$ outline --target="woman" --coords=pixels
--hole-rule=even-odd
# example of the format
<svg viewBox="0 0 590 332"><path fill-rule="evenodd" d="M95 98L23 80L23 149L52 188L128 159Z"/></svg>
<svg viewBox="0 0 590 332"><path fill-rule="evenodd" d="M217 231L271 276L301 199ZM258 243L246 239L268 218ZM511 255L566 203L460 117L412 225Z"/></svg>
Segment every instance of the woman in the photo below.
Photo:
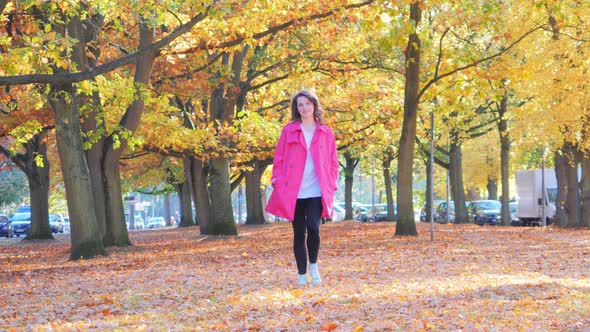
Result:
<svg viewBox="0 0 590 332"><path fill-rule="evenodd" d="M274 158L272 179L273 191L265 210L271 214L291 220L294 233L294 251L299 275L298 285L307 285L307 260L309 257L311 282L314 286L321 283L317 262L320 243L320 229L321 218L332 216L334 193L337 189L338 171L338 161L334 133L324 124L323 110L316 95L309 91L303 90L296 93L291 99L291 120L283 129L277 145Z"/></svg>

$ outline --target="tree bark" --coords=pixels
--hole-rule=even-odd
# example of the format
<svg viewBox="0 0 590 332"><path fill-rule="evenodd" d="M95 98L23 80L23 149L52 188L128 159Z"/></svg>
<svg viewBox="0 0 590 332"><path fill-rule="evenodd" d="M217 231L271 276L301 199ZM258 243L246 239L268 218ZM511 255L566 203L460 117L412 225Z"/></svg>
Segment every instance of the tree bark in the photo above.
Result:
<svg viewBox="0 0 590 332"><path fill-rule="evenodd" d="M171 217L172 217L170 205L170 194L168 193L167 192L164 196L164 212L166 221L166 225L173 226L175 226L175 223L173 223Z"/></svg>
<svg viewBox="0 0 590 332"><path fill-rule="evenodd" d="M345 159L345 164L343 172L344 173L345 191L345 220L353 220L352 205L352 193L354 181L354 173L355 169L359 162L359 158L353 157L349 150L343 154Z"/></svg>
<svg viewBox="0 0 590 332"><path fill-rule="evenodd" d="M452 141L450 144L450 180L452 195L454 203L454 208L455 218L454 222L460 224L469 222L467 212L465 201L465 194L462 173L462 156L461 145Z"/></svg>
<svg viewBox="0 0 590 332"><path fill-rule="evenodd" d="M425 220L420 220L426 222L430 222L432 219L434 210L432 198L433 197L432 193L433 187L433 180L432 175L430 171L432 169L429 167L434 167L434 164L429 157L425 159L425 164L427 172L426 180L425 203L425 209L426 213Z"/></svg>
<svg viewBox="0 0 590 332"><path fill-rule="evenodd" d="M25 155L17 155L18 160L14 163L25 173L27 177L30 195L31 220L30 225L26 239L53 239L49 222L48 210L49 208L49 191L50 179L49 175L50 165L47 156L47 147L43 140L44 133L40 133L33 136L25 145ZM35 156L41 156L43 160L43 167L39 167L35 160Z"/></svg>
<svg viewBox="0 0 590 332"><path fill-rule="evenodd" d="M566 209L568 220L567 227L570 228L578 227L580 223L580 217L581 213L580 208L580 202L579 185L577 167L577 163L574 152L571 146L565 149L570 152L569 155L566 171L567 185L567 198Z"/></svg>
<svg viewBox="0 0 590 332"><path fill-rule="evenodd" d="M395 215L393 199L392 186L392 178L390 169L392 160L394 159L393 154L388 151L384 152L384 157L382 165L383 167L383 174L385 186L386 197L388 210L387 211L387 221L394 221L395 219L394 215Z"/></svg>
<svg viewBox="0 0 590 332"><path fill-rule="evenodd" d="M498 189L497 178L494 176L488 176L487 188L488 194L488 199L493 200L497 200L498 198Z"/></svg>
<svg viewBox="0 0 590 332"><path fill-rule="evenodd" d="M508 128L508 122L505 115L507 112L507 99L508 101L507 93L505 92L501 101L498 125L499 134L500 138L501 154L500 160L501 164L502 195L501 200L502 205L501 214L501 224L506 226L511 224L511 216L509 204L510 197L509 184L509 169L510 155L509 157L511 143Z"/></svg>
<svg viewBox="0 0 590 332"><path fill-rule="evenodd" d="M398 218L395 235L405 236L406 235L418 235L414 218L413 201L412 175L414 154L414 145L416 133L416 126L419 97L421 42L418 34L415 32L410 34L405 52L406 63L404 101L404 113L401 138L399 146L398 165L397 200L398 208ZM410 18L417 28L420 24L421 18L421 9L422 1L417 1L410 5Z"/></svg>
<svg viewBox="0 0 590 332"><path fill-rule="evenodd" d="M228 156L218 156L209 160L209 168L208 189L211 207L210 219L206 229L206 234L217 235L237 235L237 230L234 219L232 206L229 168L230 162ZM221 65L230 69L233 74L233 86L223 80L212 90L209 105L210 119L213 121L219 121L220 125L225 126L229 124L234 118L237 99L240 93L235 90L234 86L240 86L240 77L244 59L244 52L235 51L231 56L228 52L221 57ZM234 59L230 68L230 58ZM221 77L222 73L218 71L217 76ZM229 144L229 142L222 142L222 144Z"/></svg>
<svg viewBox="0 0 590 332"><path fill-rule="evenodd" d="M71 247L70 260L76 260L82 258L91 258L97 255L106 255L98 227L94 210L94 202L90 177L82 146L82 140L80 134L80 117L79 110L73 105L72 100L74 93L74 87L70 84L51 86L51 92L49 97L55 116L57 145L59 153L66 192L67 203L71 226Z"/></svg>
<svg viewBox="0 0 590 332"><path fill-rule="evenodd" d="M554 154L555 171L558 189L556 201L556 210L554 224L560 227L567 227L568 223L568 218L566 205L567 201L567 190L568 186L567 181L567 166L568 168L567 160L563 154L561 150L556 150Z"/></svg>
<svg viewBox="0 0 590 332"><path fill-rule="evenodd" d="M580 227L590 227L590 156L584 154L580 161L582 172L581 190L582 202L581 220Z"/></svg>
<svg viewBox="0 0 590 332"><path fill-rule="evenodd" d="M99 231L104 241L106 232L106 212L104 190L102 164L102 149L104 142L104 138L101 138L88 149L85 154L89 171L94 201L94 211L96 218ZM95 63L91 63L88 57L87 46L97 35L88 30L99 25L100 17L94 19L88 18L83 24L77 17L73 17L70 26L69 35L78 40L78 47L73 48L71 58L78 68L87 68L94 67ZM85 117L81 127L86 134L93 132L95 136L98 128L98 123L104 123L100 112L101 104L100 96L98 92L94 92L92 96L82 95L76 95L76 104L80 109L84 108ZM99 57L100 50L94 52L95 59ZM99 116L102 118L98 121Z"/></svg>
<svg viewBox="0 0 590 332"><path fill-rule="evenodd" d="M210 220L211 208L207 186L208 167L204 167L204 163L200 160L191 157L190 167L191 171L190 177L193 195L196 211L197 223L202 234L206 234L208 225Z"/></svg>
<svg viewBox="0 0 590 332"><path fill-rule="evenodd" d="M258 161L254 165L253 170L246 172L245 176L246 184L246 196L247 214L246 223L247 225L256 224L262 224L266 223L263 210L261 191L261 177L264 172L266 167L262 167Z"/></svg>
<svg viewBox="0 0 590 332"><path fill-rule="evenodd" d="M481 196L477 188L472 186L469 186L467 189L467 195L466 200L469 201L479 200Z"/></svg>
<svg viewBox="0 0 590 332"><path fill-rule="evenodd" d="M209 222L207 226L205 234L216 235L237 235L237 230L234 219L233 212L233 208L231 202L231 191L229 181L229 159L225 157L212 158L209 164L209 177L208 182L209 194L212 208Z"/></svg>
<svg viewBox="0 0 590 332"><path fill-rule="evenodd" d="M127 140L121 137L114 138L115 133L105 140L103 159L103 165L105 193L106 219L106 224L105 245L126 246L131 245L125 223L119 167L119 162L121 154L127 146ZM135 99L127 109L119 124L122 127L132 132L136 130L138 126L145 106L143 98L144 88L150 81L151 72L157 55L157 50L152 50L137 57L134 83L137 90L135 94ZM148 27L144 22L140 22L140 37L139 48L144 48L154 42L154 31ZM119 142L119 146L116 146L116 142Z"/></svg>
<svg viewBox="0 0 590 332"><path fill-rule="evenodd" d="M177 225L180 227L186 227L195 226L192 211L191 193L190 186L188 181L184 181L181 183L174 185L178 195L180 204L180 215L181 215L179 224Z"/></svg>

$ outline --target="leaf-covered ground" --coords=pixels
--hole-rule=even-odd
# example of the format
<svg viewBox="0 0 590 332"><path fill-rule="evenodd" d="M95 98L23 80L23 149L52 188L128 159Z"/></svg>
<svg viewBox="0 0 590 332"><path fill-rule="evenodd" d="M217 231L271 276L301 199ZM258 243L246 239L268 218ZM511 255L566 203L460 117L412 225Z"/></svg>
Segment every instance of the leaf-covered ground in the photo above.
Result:
<svg viewBox="0 0 590 332"><path fill-rule="evenodd" d="M513 331L590 331L590 231L465 225L436 225L435 241L430 243L429 224L418 224L419 237L394 237L395 223L359 223L348 221L322 225L322 246L319 262L324 281L321 286L296 286L297 273L292 252L292 230L290 224L278 223L260 226L240 226L238 237L201 237L197 228L135 231L130 233L134 247L111 249L111 256L69 263L69 241L66 235L59 235L56 241L24 242L14 239L0 241L0 331L99 331L112 330L157 331Z"/></svg>

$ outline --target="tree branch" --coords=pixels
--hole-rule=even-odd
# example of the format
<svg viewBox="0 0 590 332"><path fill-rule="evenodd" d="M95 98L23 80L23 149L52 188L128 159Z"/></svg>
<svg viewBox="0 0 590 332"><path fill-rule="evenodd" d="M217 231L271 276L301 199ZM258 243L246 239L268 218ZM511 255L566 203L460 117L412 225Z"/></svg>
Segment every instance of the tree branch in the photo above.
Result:
<svg viewBox="0 0 590 332"><path fill-rule="evenodd" d="M479 64L487 61L493 59L502 55L510 50L519 43L525 38L534 32L543 28L543 26L538 26L527 32L521 36L516 40L498 52L491 55L478 60L445 73L437 77L437 76L434 77L425 84L418 94L417 99L418 101L429 87L445 77L450 76L456 73L476 66Z"/></svg>
<svg viewBox="0 0 590 332"><path fill-rule="evenodd" d="M82 71L73 73L39 74L8 76L0 77L0 86L7 85L22 85L36 83L41 83L60 84L81 82L109 72L134 62L137 57L146 53L159 50L168 45L174 40L180 36L188 32L194 26L206 18L210 7L208 7L204 12L199 14L183 25L182 25L165 37L138 51L113 61Z"/></svg>

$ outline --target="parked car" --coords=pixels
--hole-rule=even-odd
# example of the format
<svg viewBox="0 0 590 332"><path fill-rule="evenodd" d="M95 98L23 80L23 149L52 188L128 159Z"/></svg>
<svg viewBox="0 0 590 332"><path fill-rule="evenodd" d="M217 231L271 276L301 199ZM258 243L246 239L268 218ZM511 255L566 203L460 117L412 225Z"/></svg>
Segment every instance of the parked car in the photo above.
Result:
<svg viewBox="0 0 590 332"><path fill-rule="evenodd" d="M10 218L6 215L1 215L0 213L0 236L3 236L8 238L13 237L13 233L12 222Z"/></svg>
<svg viewBox="0 0 590 332"><path fill-rule="evenodd" d="M15 213L31 213L31 209L30 205L23 205L25 206L21 206L17 207L17 209Z"/></svg>
<svg viewBox="0 0 590 332"><path fill-rule="evenodd" d="M333 215L331 219L334 222L339 222L344 220L345 216L345 209L339 205L334 204L333 207Z"/></svg>
<svg viewBox="0 0 590 332"><path fill-rule="evenodd" d="M449 201L448 207L449 205L448 217L447 214L447 201L442 201L437 207L434 217L434 220L436 223L440 223L444 224L450 222L454 222L455 218L454 203L454 201Z"/></svg>
<svg viewBox="0 0 590 332"><path fill-rule="evenodd" d="M59 214L49 214L49 223L51 230L52 233L63 233L64 231L64 226L63 217Z"/></svg>
<svg viewBox="0 0 590 332"><path fill-rule="evenodd" d="M146 227L142 218L138 216L135 217L134 224L133 223L134 228L132 229L143 229ZM131 226L130 222L126 222L127 227L129 230Z"/></svg>
<svg viewBox="0 0 590 332"><path fill-rule="evenodd" d="M358 221L365 222L369 221L368 214L369 210L371 206L366 204L359 204L353 208L353 219Z"/></svg>
<svg viewBox="0 0 590 332"><path fill-rule="evenodd" d="M429 220L427 220L427 214L426 207L427 209L427 204L425 203L421 210L420 217L420 221L423 222L429 222ZM433 205L432 211L433 215L433 219L436 215L436 211L439 205L443 202L445 202L445 200L434 200Z"/></svg>
<svg viewBox="0 0 590 332"><path fill-rule="evenodd" d="M148 219L147 228L162 228L166 226L166 223L164 218L162 217L153 217Z"/></svg>
<svg viewBox="0 0 590 332"><path fill-rule="evenodd" d="M393 216L393 220L388 220L388 208L387 204L375 204L374 211L372 206L370 206L370 211L369 216L368 216L371 221L379 222L384 221L395 221L397 218L397 206L394 202L393 206L394 210Z"/></svg>
<svg viewBox="0 0 590 332"><path fill-rule="evenodd" d="M27 235L28 231L30 227L31 219L31 213L29 212L16 212L12 217L12 225L13 231L16 236L25 235Z"/></svg>
<svg viewBox="0 0 590 332"><path fill-rule="evenodd" d="M470 202L467 208L469 221L479 225L496 225L500 223L501 209L501 203L496 200L479 200Z"/></svg>
<svg viewBox="0 0 590 332"><path fill-rule="evenodd" d="M70 229L71 230L69 217L64 216L63 219L63 231L66 233L70 233Z"/></svg>
<svg viewBox="0 0 590 332"><path fill-rule="evenodd" d="M518 202L516 201L511 201L513 202L509 202L509 207L511 215L511 221L510 225L513 226L522 226L522 222L521 221L518 217Z"/></svg>

